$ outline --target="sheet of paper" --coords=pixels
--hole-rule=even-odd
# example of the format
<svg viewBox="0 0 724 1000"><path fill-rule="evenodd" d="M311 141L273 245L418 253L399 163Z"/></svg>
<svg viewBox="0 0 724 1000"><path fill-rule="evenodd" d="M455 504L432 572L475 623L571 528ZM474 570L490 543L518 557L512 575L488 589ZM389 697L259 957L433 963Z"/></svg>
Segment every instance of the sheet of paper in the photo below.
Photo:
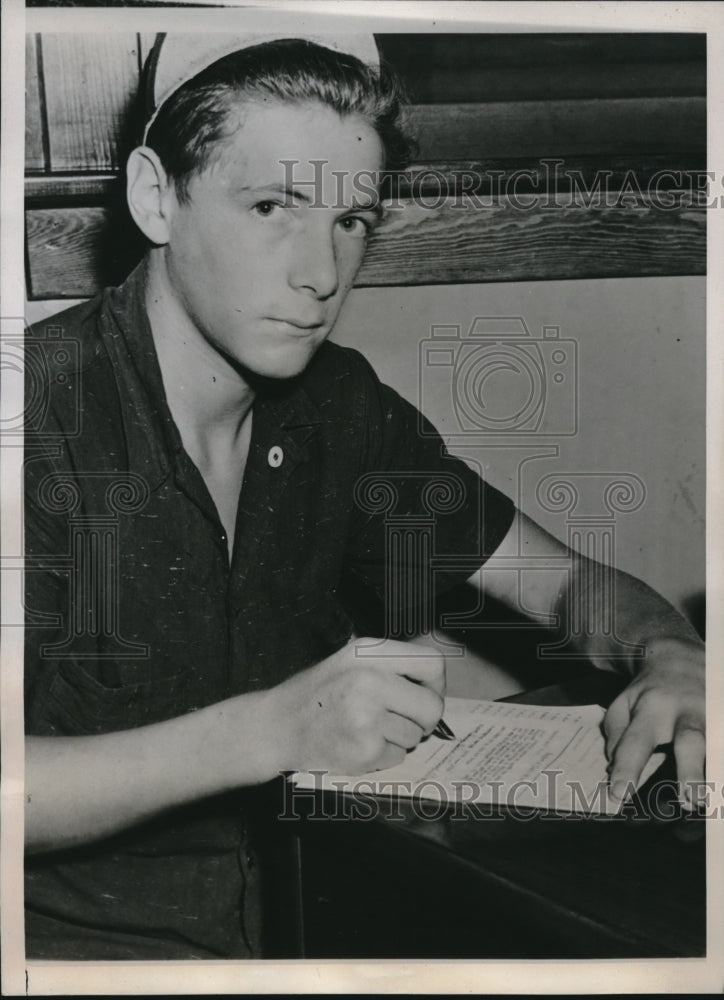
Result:
<svg viewBox="0 0 724 1000"><path fill-rule="evenodd" d="M604 739L601 728L604 710L596 705L568 707L542 706L447 698L444 718L457 737L447 742L432 735L411 752L399 766L355 777L325 775L318 772L300 772L292 777L297 786L359 793L430 798L447 802L462 801L571 812L616 813L622 806L608 795ZM651 758L638 784L647 780L665 758L661 752Z"/></svg>

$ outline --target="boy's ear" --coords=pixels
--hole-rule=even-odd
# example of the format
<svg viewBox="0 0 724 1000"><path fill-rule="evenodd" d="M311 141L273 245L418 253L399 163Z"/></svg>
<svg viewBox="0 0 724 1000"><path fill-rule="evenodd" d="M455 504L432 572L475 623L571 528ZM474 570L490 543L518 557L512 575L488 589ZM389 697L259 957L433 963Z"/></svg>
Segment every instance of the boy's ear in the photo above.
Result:
<svg viewBox="0 0 724 1000"><path fill-rule="evenodd" d="M169 212L174 196L173 188L155 151L148 147L142 146L133 150L129 157L127 165L127 200L130 212L136 224L150 241L157 246L165 245L169 239Z"/></svg>

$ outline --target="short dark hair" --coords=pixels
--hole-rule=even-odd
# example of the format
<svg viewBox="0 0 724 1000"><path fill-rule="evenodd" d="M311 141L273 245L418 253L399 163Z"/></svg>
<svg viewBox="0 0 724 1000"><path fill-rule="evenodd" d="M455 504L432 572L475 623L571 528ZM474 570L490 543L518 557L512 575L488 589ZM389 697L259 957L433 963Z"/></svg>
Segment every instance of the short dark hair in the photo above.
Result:
<svg viewBox="0 0 724 1000"><path fill-rule="evenodd" d="M167 174L173 182L180 202L188 199L188 181L213 163L217 145L231 134L229 123L234 102L246 97L274 98L297 103L316 100L342 114L359 114L376 130L385 151L385 170L392 173L406 167L412 143L405 133L402 118L404 100L401 84L388 68L377 70L364 64L354 56L334 51L305 40L284 39L253 46L222 58L181 86L161 107L148 132L146 144L156 151Z"/></svg>

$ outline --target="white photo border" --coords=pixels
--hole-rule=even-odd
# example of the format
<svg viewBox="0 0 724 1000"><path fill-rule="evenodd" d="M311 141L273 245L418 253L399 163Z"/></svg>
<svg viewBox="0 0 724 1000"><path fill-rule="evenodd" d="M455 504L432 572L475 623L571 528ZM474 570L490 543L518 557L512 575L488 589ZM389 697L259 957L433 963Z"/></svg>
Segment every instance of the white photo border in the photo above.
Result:
<svg viewBox="0 0 724 1000"><path fill-rule="evenodd" d="M724 986L724 823L707 824L708 952L707 959L586 961L313 961L114 963L25 961L23 939L22 858L23 815L22 627L9 627L2 636L0 675L0 717L3 755L0 872L3 995L73 995L303 993L635 993L720 992ZM291 24L320 30L424 32L481 31L617 31L706 32L708 37L708 169L721 174L724 164L724 69L724 3L479 3L339 2L319 0L233 5L224 8L144 7L23 7L21 0L4 0L2 7L2 123L0 285L2 336L15 336L24 313L23 234L24 37L26 31L121 31L132 21L135 30L165 30L171 25L216 32L252 16L258 30ZM715 208L708 214L708 399L707 590L710 609L723 607L724 481L721 471L724 418L724 351L721 264L724 260L724 211ZM708 764L712 780L724 779L724 728L713 706L724 705L722 614L708 615ZM22 447L2 447L0 526L4 570L21 554L22 504ZM20 620L10 615L22 605L22 573L5 571L2 578L3 620ZM4 378L0 404L8 414L23 411Z"/></svg>

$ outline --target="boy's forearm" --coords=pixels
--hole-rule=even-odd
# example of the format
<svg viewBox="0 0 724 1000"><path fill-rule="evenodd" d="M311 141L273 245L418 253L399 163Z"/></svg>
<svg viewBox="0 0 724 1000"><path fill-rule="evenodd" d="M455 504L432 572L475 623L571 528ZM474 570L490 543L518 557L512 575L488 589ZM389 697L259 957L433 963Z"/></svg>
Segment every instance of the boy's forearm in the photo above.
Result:
<svg viewBox="0 0 724 1000"><path fill-rule="evenodd" d="M262 692L234 698L168 721L136 729L96 736L28 737L26 741L26 848L30 853L69 847L116 833L163 810L239 786L258 784L276 775L273 727L266 725L266 692Z"/></svg>
<svg viewBox="0 0 724 1000"><path fill-rule="evenodd" d="M556 611L562 629L575 639L583 654L591 658L597 665L623 669L631 675L636 674L646 657L667 643L681 642L701 647L702 642L692 625L663 597L642 581L624 572L594 564L584 559L578 559L569 584L561 594Z"/></svg>
<svg viewBox="0 0 724 1000"><path fill-rule="evenodd" d="M316 665L301 670L273 688L239 696L159 724L101 736L29 738L26 761L26 841L29 851L51 850L110 835L163 810L241 786L262 783L289 769L325 768L334 773L360 774L399 763L413 746L436 726L443 709L444 659L427 649L392 641L383 643L363 637L356 643L348 643Z"/></svg>

